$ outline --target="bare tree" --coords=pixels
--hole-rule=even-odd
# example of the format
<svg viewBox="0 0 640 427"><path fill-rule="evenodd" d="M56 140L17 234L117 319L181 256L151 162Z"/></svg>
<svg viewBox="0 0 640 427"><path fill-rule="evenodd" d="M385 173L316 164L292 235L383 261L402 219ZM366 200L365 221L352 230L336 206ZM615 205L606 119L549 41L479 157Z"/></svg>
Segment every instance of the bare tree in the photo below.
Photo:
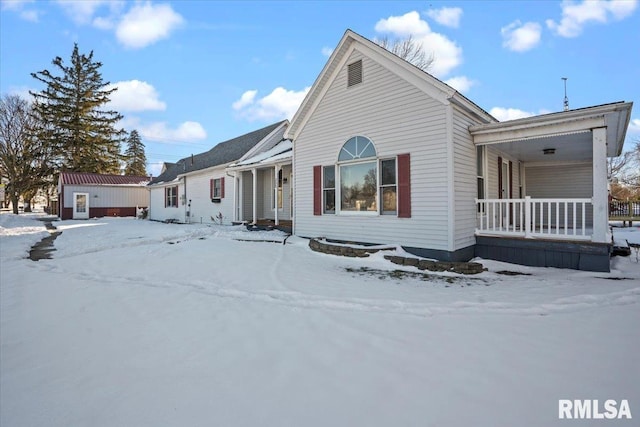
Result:
<svg viewBox="0 0 640 427"><path fill-rule="evenodd" d="M411 35L404 39L398 39L391 41L385 36L385 37L376 41L377 44L424 71L428 71L431 67L434 61L434 57L433 53L427 54L422 43L417 41L411 36Z"/></svg>
<svg viewBox="0 0 640 427"><path fill-rule="evenodd" d="M34 132L37 127L38 122L31 113L32 107L28 101L16 95L3 96L0 102L0 175L7 179L6 190L13 206L13 213L18 214L18 204L20 196L33 197L37 189L45 187L49 182L52 171L48 157L47 148L34 137Z"/></svg>
<svg viewBox="0 0 640 427"><path fill-rule="evenodd" d="M609 181L619 180L623 171L625 171L628 165L633 159L634 153L629 151L623 153L617 157L612 157L608 158L608 168L607 172Z"/></svg>
<svg viewBox="0 0 640 427"><path fill-rule="evenodd" d="M612 195L617 198L640 198L640 139L636 140L634 148L630 151L625 152L620 156L608 159L608 177L612 184Z"/></svg>

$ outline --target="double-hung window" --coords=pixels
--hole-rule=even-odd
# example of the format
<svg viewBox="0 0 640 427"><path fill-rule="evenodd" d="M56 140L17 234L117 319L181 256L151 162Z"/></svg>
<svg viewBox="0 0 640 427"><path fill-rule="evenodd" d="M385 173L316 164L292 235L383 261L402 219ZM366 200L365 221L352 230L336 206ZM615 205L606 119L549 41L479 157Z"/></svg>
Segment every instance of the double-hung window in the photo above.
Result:
<svg viewBox="0 0 640 427"><path fill-rule="evenodd" d="M380 190L381 210L381 214L391 214L395 215L397 212L397 196L396 163L396 158L391 159L380 160Z"/></svg>
<svg viewBox="0 0 640 427"><path fill-rule="evenodd" d="M327 214L331 214L335 213L335 198L336 194L335 187L335 166L323 166L323 213Z"/></svg>
<svg viewBox="0 0 640 427"><path fill-rule="evenodd" d="M214 179L213 182L212 194L212 198L221 198L222 196L222 183L221 179Z"/></svg>
<svg viewBox="0 0 640 427"><path fill-rule="evenodd" d="M165 207L178 207L178 186L174 186L170 187L166 187L165 190Z"/></svg>

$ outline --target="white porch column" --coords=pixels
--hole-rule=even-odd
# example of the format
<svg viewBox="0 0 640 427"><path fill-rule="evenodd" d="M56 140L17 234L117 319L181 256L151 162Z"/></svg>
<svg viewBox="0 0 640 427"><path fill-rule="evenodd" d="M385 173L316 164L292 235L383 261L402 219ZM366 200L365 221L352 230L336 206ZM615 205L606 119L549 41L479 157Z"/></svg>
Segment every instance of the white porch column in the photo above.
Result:
<svg viewBox="0 0 640 427"><path fill-rule="evenodd" d="M592 241L597 242L607 242L608 226L608 201L607 178L606 133L606 128L594 128L592 132L593 160L593 196L592 200L593 210L593 230Z"/></svg>
<svg viewBox="0 0 640 427"><path fill-rule="evenodd" d="M280 166L279 165L275 165L274 170L275 168L275 178L274 183L275 181L274 190L275 194L274 198L275 202L275 226L279 225L278 210L279 203L278 196L279 180L278 176L280 168Z"/></svg>
<svg viewBox="0 0 640 427"><path fill-rule="evenodd" d="M243 195L244 181L243 179L244 173L240 170L238 180L238 209L236 213L238 221L244 221L244 193Z"/></svg>
<svg viewBox="0 0 640 427"><path fill-rule="evenodd" d="M232 221L238 221L237 215L238 216L237 210L238 202L238 172L234 170L233 175L233 196L232 213L233 211L232 217Z"/></svg>
<svg viewBox="0 0 640 427"><path fill-rule="evenodd" d="M251 169L253 181L252 184L253 193L252 191L253 201L252 205L253 209L253 218L252 223L255 224L257 223L257 171L255 168Z"/></svg>

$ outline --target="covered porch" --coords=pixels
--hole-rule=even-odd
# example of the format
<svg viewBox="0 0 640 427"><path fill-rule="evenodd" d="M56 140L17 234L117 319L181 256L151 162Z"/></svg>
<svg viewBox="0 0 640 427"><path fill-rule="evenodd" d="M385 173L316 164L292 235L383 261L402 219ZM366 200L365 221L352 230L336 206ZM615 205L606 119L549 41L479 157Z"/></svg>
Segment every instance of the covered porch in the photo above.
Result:
<svg viewBox="0 0 640 427"><path fill-rule="evenodd" d="M608 259L612 238L608 224L609 216L607 158L620 155L630 117L632 103L619 102L604 105L520 119L506 122L473 126L469 128L478 152L478 197L476 201L476 239L481 249L487 245L506 247L516 254L519 248L557 248L558 254L569 250L576 253L597 248L602 258L598 264L598 269L608 269ZM504 255L497 255L500 260L512 262L514 257L523 258L519 255ZM509 239L513 244L505 246L505 240L498 243L497 239ZM567 266L576 268L574 259ZM537 245L531 244L535 240L539 241Z"/></svg>
<svg viewBox="0 0 640 427"><path fill-rule="evenodd" d="M270 149L264 152L229 166L228 171L234 178L234 217L233 222L259 225L271 225L277 227L291 228L293 217L292 143L288 140L283 140Z"/></svg>

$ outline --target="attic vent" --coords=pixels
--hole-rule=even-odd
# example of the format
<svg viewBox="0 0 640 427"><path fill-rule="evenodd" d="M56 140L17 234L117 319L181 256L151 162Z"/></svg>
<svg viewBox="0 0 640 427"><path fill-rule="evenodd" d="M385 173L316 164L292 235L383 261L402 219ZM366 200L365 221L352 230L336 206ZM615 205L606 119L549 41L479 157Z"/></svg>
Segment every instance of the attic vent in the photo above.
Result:
<svg viewBox="0 0 640 427"><path fill-rule="evenodd" d="M348 65L348 87L350 87L362 83L362 59Z"/></svg>

